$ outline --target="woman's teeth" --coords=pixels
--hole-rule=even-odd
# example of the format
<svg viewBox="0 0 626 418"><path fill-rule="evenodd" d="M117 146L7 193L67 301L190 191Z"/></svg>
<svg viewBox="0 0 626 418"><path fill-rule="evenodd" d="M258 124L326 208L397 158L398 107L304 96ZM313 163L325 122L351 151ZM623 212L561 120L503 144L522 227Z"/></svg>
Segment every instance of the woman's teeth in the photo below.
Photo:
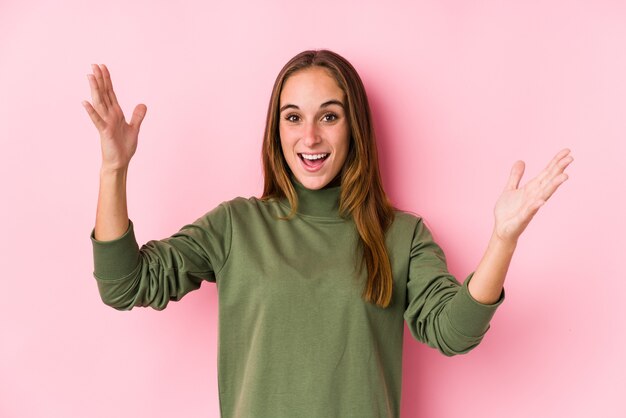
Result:
<svg viewBox="0 0 626 418"><path fill-rule="evenodd" d="M309 160L316 160L327 157L330 154L324 153L320 154L300 154L302 158Z"/></svg>

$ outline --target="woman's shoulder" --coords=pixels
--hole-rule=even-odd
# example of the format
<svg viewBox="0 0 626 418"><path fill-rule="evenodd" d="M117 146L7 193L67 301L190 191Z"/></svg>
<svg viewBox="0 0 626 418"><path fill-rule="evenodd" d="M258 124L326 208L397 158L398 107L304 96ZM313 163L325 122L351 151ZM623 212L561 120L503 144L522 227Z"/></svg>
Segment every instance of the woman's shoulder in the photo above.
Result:
<svg viewBox="0 0 626 418"><path fill-rule="evenodd" d="M419 223L423 221L423 217L417 213L409 210L400 209L394 207L394 224L398 224L402 226L414 226Z"/></svg>
<svg viewBox="0 0 626 418"><path fill-rule="evenodd" d="M394 212L396 215L392 227L398 231L412 231L414 242L421 241L428 241L433 240L433 233L429 224L423 216L415 212L407 210L402 210L394 208Z"/></svg>
<svg viewBox="0 0 626 418"><path fill-rule="evenodd" d="M429 237L432 233L428 222L422 215L413 211L394 208L394 212L395 216L392 228L396 230L412 231L414 236Z"/></svg>
<svg viewBox="0 0 626 418"><path fill-rule="evenodd" d="M219 206L224 207L232 215L249 216L253 214L259 214L264 213L280 205L279 200L274 198L268 199L262 199L256 196L238 196L231 199L222 201Z"/></svg>
<svg viewBox="0 0 626 418"><path fill-rule="evenodd" d="M229 200L225 200L220 204L233 208L245 208L252 207L267 206L273 204L277 204L278 200L276 199L262 199L256 196L247 196L249 197L242 196L238 196Z"/></svg>

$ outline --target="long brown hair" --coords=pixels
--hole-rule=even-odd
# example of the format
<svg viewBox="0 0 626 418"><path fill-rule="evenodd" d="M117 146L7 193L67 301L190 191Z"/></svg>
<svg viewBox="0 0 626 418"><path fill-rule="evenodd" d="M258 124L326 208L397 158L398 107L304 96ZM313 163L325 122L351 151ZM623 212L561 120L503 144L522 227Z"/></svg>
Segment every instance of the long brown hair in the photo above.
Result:
<svg viewBox="0 0 626 418"><path fill-rule="evenodd" d="M359 248L362 253L359 269L365 264L367 268L368 278L362 294L363 299L384 308L391 303L393 282L391 265L385 243L385 234L394 219L394 209L384 191L379 170L376 142L368 100L362 81L353 66L344 58L330 50L306 50L293 57L282 69L275 80L269 104L263 143L262 156L264 175L264 190L260 200L287 197L292 210L285 219L291 218L297 211L297 195L289 175L289 169L282 152L279 133L279 102L282 88L287 78L299 70L313 66L325 67L334 78L346 96L348 121L351 135L348 155L340 173L341 183L341 192L339 210L343 217L352 216L359 234Z"/></svg>

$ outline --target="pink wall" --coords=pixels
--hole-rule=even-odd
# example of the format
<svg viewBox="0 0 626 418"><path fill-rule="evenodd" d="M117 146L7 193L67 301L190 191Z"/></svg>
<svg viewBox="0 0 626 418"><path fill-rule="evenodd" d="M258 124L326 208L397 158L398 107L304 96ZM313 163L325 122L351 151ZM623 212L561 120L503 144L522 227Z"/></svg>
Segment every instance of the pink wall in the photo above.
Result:
<svg viewBox="0 0 626 418"><path fill-rule="evenodd" d="M224 200L261 193L260 146L267 102L275 75L289 58L304 49L328 47L344 55L359 69L370 95L380 144L385 185L396 206L422 213L449 257L450 270L462 280L477 264L491 231L492 207L516 158L527 161L527 176L536 174L557 150L569 146L576 160L568 171L570 178L537 216L520 241L506 284L507 297L481 346L466 356L447 358L405 336L402 417L626 417L624 397L626 337L624 293L625 211L626 7L623 1L407 1L383 6L381 2L346 1L182 2L110 0L106 2L1 0L0 7L0 140L2 302L0 306L0 416L14 418L57 417L214 417L218 415L216 364L217 289L208 284L161 312L145 309L119 313L101 303L94 278L89 234L94 224L100 159L99 137L79 102L90 97L86 76L92 62L107 63L126 116L139 101L149 106L129 178L129 212L139 241L164 238Z"/></svg>

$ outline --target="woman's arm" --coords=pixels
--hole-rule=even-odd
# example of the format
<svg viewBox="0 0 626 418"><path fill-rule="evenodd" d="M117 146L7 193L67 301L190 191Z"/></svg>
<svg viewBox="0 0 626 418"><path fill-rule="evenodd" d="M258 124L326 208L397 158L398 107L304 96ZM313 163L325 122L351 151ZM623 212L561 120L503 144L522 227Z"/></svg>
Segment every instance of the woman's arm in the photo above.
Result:
<svg viewBox="0 0 626 418"><path fill-rule="evenodd" d="M95 225L95 239L102 241L109 241L121 237L127 230L129 226L129 220L127 207L126 188L126 183L128 167L119 169L110 169L103 166L100 171L100 182Z"/></svg>
<svg viewBox="0 0 626 418"><path fill-rule="evenodd" d="M105 65L93 65L93 74L88 75L93 105L86 101L82 103L100 135L102 155L102 160L95 228L91 232L94 260L94 273L102 300L105 304L120 310L128 310L136 306L149 306L158 310L164 309L170 301L179 300L187 293L200 287L202 280L216 281L215 269L222 266L230 245L230 216L225 204L221 205L192 224L186 225L176 233L166 239L149 241L140 248L134 234L134 226L128 215L126 185L129 163L137 148L139 129L147 110L145 105L140 104L135 107L130 123L126 122L113 90L109 72Z"/></svg>
<svg viewBox="0 0 626 418"><path fill-rule="evenodd" d="M113 89L109 71L105 65L97 65L92 65L93 73L88 75L93 105L85 100L82 103L100 135L102 155L102 164L100 172L100 183L95 226L95 239L102 241L109 241L120 237L128 230L129 224L126 193L126 180L130 161L136 150L140 125L146 113L147 107L141 103L135 107L130 123L126 123L124 115L119 105Z"/></svg>
<svg viewBox="0 0 626 418"><path fill-rule="evenodd" d="M573 161L569 149L564 149L557 154L546 168L536 177L520 188L519 183L523 175L525 166L523 161L518 161L514 164L507 184L494 209L495 221L494 229L486 251L468 285L468 289L473 298L484 304L491 304L496 302L500 297L508 268L518 241L519 237L539 209L568 177L564 172L565 168Z"/></svg>

